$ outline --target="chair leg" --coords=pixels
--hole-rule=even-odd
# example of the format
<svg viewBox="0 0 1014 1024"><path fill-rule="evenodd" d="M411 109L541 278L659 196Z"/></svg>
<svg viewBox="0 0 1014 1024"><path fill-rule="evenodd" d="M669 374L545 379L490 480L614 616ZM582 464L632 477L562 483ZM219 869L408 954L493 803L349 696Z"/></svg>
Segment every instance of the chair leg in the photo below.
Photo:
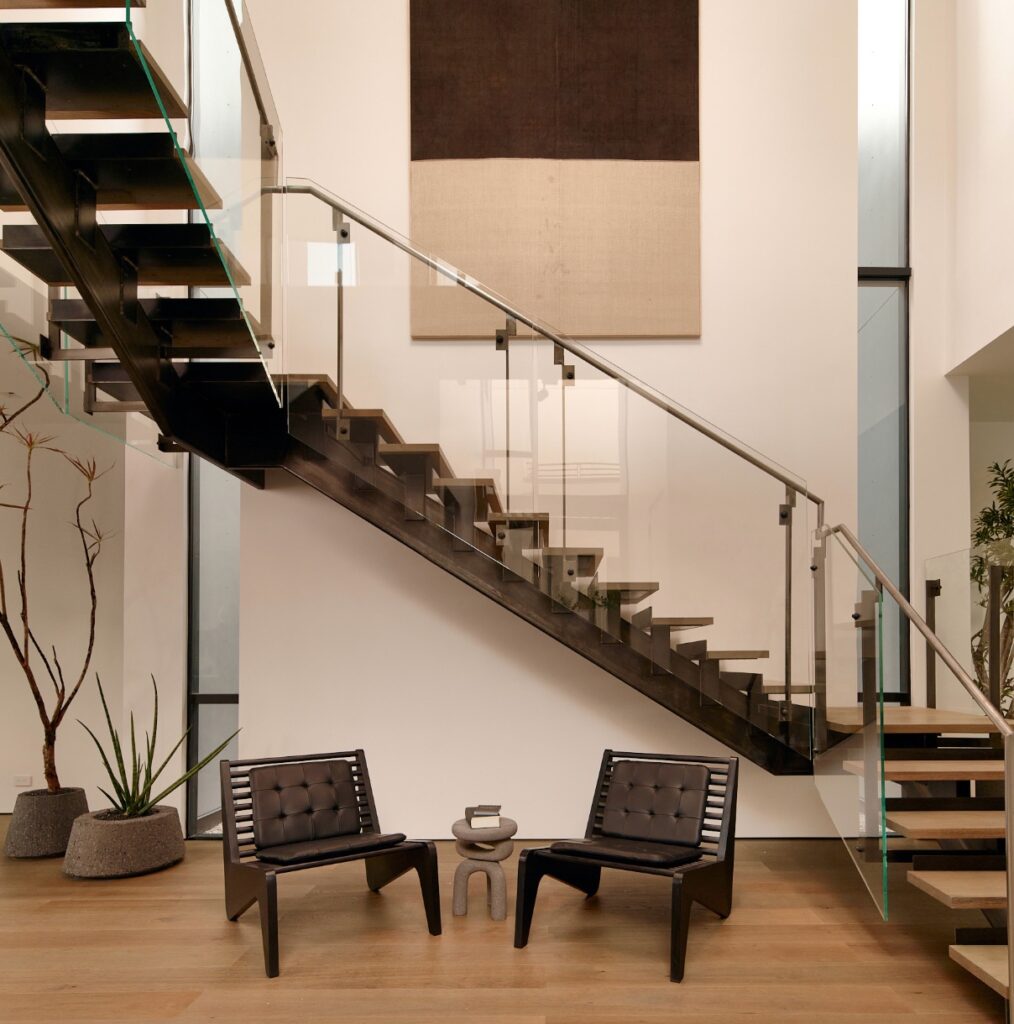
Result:
<svg viewBox="0 0 1014 1024"><path fill-rule="evenodd" d="M542 859L528 850L523 850L520 855L517 882L515 930L514 948L523 948L527 945L540 881L546 872Z"/></svg>
<svg viewBox="0 0 1014 1024"><path fill-rule="evenodd" d="M428 841L424 846L402 850L367 858L365 862L368 888L377 893L386 885L413 869L418 872L429 932L433 935L441 934L441 920L436 846Z"/></svg>
<svg viewBox="0 0 1014 1024"><path fill-rule="evenodd" d="M396 850L389 853L375 855L366 859L365 864L367 883L371 891L378 892L384 887L414 868L416 864L415 850Z"/></svg>
<svg viewBox="0 0 1014 1024"><path fill-rule="evenodd" d="M262 892L258 897L261 925L265 972L268 977L277 977L279 973L279 957L276 876L272 873L264 876Z"/></svg>
<svg viewBox="0 0 1014 1024"><path fill-rule="evenodd" d="M679 982L683 980L690 918L693 899L683 884L683 880L679 875L673 878L671 917L671 946L670 981Z"/></svg>
<svg viewBox="0 0 1014 1024"><path fill-rule="evenodd" d="M435 844L428 841L415 867L418 873L429 933L436 936L442 933L437 853Z"/></svg>
<svg viewBox="0 0 1014 1024"><path fill-rule="evenodd" d="M587 865L566 861L552 861L545 866L545 875L563 883L582 892L589 897L594 896L599 888L601 876L601 867L594 865Z"/></svg>
<svg viewBox="0 0 1014 1024"><path fill-rule="evenodd" d="M257 899L261 888L261 881L260 872L244 872L242 868L230 870L227 865L224 881L226 915L229 920L234 922L238 920L246 910L250 908Z"/></svg>

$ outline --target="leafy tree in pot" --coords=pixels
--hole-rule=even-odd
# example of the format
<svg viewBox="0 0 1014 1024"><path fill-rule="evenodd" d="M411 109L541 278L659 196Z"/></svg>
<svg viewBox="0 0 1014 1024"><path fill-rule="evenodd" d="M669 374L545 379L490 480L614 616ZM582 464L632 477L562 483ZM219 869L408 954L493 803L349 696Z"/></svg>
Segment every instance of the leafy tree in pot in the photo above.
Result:
<svg viewBox="0 0 1014 1024"><path fill-rule="evenodd" d="M1009 459L1001 463L995 462L989 468L993 501L976 515L972 537L971 578L978 588L978 604L986 611L983 626L972 635L971 650L978 685L984 693L989 694L989 672L990 648L988 623L990 618L989 575L991 565L1005 566L1000 593L1001 632L1000 643L1001 710L1009 716L1014 705L1014 679L1011 672L1014 659L1014 470Z"/></svg>
<svg viewBox="0 0 1014 1024"><path fill-rule="evenodd" d="M58 730L84 683L94 652L98 603L94 569L106 536L88 512L97 483L109 469L99 471L94 459L77 458L55 444L56 438L24 426L24 415L46 395L50 379L43 366L36 364L35 369L41 376L40 388L33 397L23 402L12 394L3 397L15 400L0 404L0 437L20 447L24 457L20 500L0 501L0 508L13 515L17 538L14 565L5 565L0 555L0 627L23 674L35 702L43 730L43 762L46 787L53 795L62 792L54 755ZM84 491L75 505L71 525L78 537L88 594L88 631L79 669L71 675L66 674L54 645L45 653L30 616L30 569L28 556L38 458L61 458L81 477ZM47 699L43 692L51 684L55 695Z"/></svg>

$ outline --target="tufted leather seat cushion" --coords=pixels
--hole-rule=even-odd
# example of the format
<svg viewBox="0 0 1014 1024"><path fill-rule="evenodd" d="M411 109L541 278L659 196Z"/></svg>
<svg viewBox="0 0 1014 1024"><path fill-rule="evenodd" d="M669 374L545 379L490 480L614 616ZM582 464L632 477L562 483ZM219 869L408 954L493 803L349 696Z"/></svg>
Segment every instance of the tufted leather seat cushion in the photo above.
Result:
<svg viewBox="0 0 1014 1024"><path fill-rule="evenodd" d="M611 837L599 837L592 840L561 841L552 844L551 849L556 852L626 863L634 863L654 867L673 867L699 860L702 854L696 849L675 847L671 845Z"/></svg>
<svg viewBox="0 0 1014 1024"><path fill-rule="evenodd" d="M361 833L357 834L295 843L290 843L269 847L258 852L257 857L263 862L280 865L294 864L350 854L356 854L397 845L405 840L405 834L391 834Z"/></svg>
<svg viewBox="0 0 1014 1024"><path fill-rule="evenodd" d="M338 836L354 835L360 832L359 810L350 765L343 760L281 764L255 768L250 771L254 841L258 850L289 844L323 840Z"/></svg>
<svg viewBox="0 0 1014 1024"><path fill-rule="evenodd" d="M605 803L601 831L603 835L627 839L694 847L700 846L710 772L705 765L675 762L619 761L614 767Z"/></svg>

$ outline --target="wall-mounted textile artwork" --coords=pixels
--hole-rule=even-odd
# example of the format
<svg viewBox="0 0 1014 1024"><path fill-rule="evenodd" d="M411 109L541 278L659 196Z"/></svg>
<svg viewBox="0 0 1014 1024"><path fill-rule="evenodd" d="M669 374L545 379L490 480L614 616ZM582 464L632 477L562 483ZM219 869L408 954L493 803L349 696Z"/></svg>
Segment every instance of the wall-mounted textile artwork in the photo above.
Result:
<svg viewBox="0 0 1014 1024"><path fill-rule="evenodd" d="M698 0L411 0L411 231L415 242L569 335L581 337L668 337L700 335L700 184L698 88ZM504 317L458 288L440 286L437 274L420 266L413 281L412 332L415 338L489 338Z"/></svg>

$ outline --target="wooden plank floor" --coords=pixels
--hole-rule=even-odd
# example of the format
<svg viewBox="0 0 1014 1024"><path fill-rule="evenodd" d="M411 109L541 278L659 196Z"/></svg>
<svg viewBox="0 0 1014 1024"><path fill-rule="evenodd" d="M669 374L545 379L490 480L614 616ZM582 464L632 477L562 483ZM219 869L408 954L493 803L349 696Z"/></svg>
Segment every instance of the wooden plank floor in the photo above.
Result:
<svg viewBox="0 0 1014 1024"><path fill-rule="evenodd" d="M222 904L220 847L215 842L189 843L186 862L161 874L117 882L73 882L62 876L58 861L16 862L0 859L0 1019L6 1024L34 1022L196 1022L438 1024L458 1020L485 1024L767 1024L778 1021L865 1024L923 1020L939 1024L1003 1021L1002 1000L947 958L955 924L981 923L978 913L949 911L905 883L905 865L893 866L893 922L882 923L839 841L758 841L739 842L734 914L724 922L695 907L684 984L667 982L669 886L662 879L607 871L599 895L590 901L546 879L527 950L512 948L513 917L499 924L485 918L476 880L470 917L456 920L450 913L450 882L457 861L450 843L439 844L445 933L436 939L426 933L418 886L408 875L377 896L365 888L362 865L343 865L282 877L280 888L281 978L264 978L256 911L248 912L237 925L225 921ZM517 856L506 864L512 896Z"/></svg>

